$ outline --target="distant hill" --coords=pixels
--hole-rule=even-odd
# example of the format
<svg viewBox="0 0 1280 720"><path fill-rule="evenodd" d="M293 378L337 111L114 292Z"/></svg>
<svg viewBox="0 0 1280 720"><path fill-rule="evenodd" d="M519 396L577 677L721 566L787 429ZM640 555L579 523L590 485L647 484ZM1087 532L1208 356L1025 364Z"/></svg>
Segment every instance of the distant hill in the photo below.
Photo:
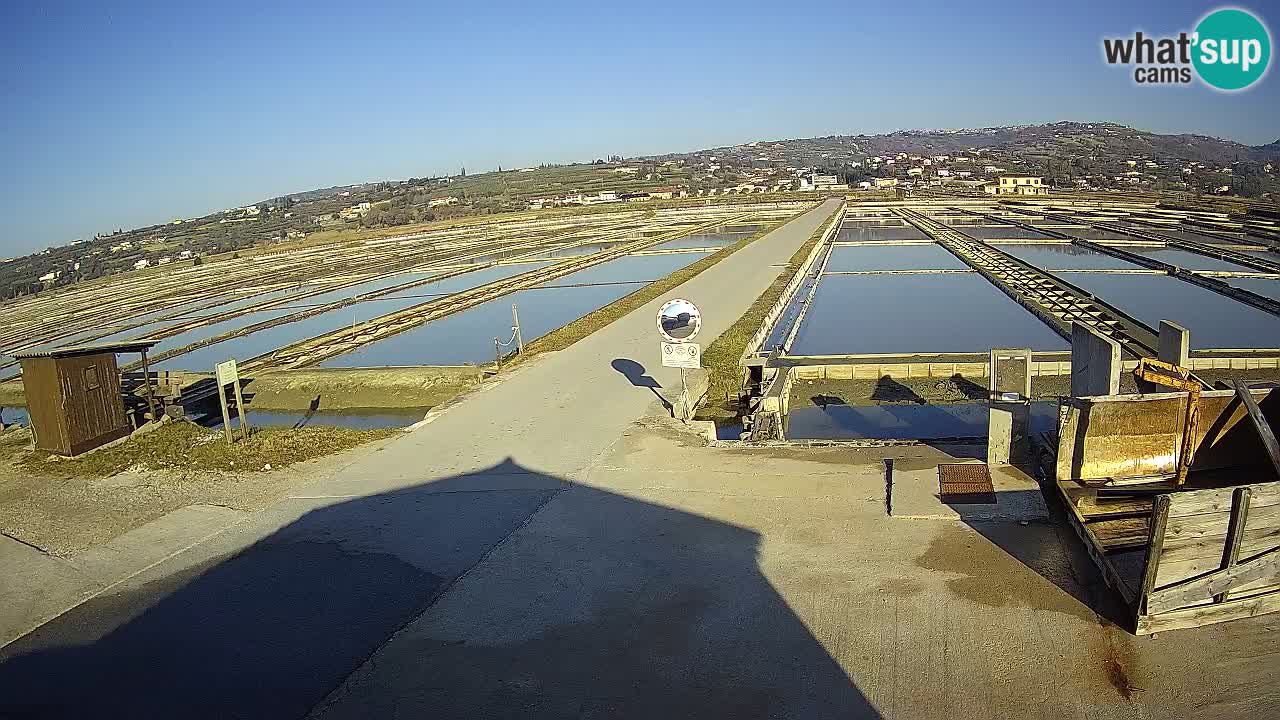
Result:
<svg viewBox="0 0 1280 720"><path fill-rule="evenodd" d="M691 152L633 158L616 157L569 165L346 185L285 194L247 206L130 230L109 230L86 241L0 262L0 299L40 292L102 276L160 264L200 262L201 257L306 237L349 237L348 232L421 227L422 223L567 203L581 202L581 195L604 191L640 197L652 191L719 194L799 189L798 174L813 167L853 185L879 176L896 178L904 188L955 179L984 180L1008 171L1043 175L1050 187L1220 194L1267 200L1280 196L1280 172L1266 164L1280 165L1280 141L1254 147L1219 138L1191 134L1161 135L1113 123L1060 122L1047 124L963 129L907 130L875 135L844 135L754 142Z"/></svg>
<svg viewBox="0 0 1280 720"><path fill-rule="evenodd" d="M973 149L1066 158L1088 156L1101 160L1125 160L1138 157L1161 161L1184 163L1195 162L1223 166L1242 160L1269 161L1280 159L1280 142L1254 147L1224 139L1192 134L1161 135L1113 123L1058 122L1047 124L948 130L906 130L876 135L836 135L817 138L770 141L685 153L656 156L665 159L712 154L727 157L758 155L760 151L781 153L787 160L802 164L819 165L837 158L857 158L876 155L891 156L900 152L924 155L954 154Z"/></svg>

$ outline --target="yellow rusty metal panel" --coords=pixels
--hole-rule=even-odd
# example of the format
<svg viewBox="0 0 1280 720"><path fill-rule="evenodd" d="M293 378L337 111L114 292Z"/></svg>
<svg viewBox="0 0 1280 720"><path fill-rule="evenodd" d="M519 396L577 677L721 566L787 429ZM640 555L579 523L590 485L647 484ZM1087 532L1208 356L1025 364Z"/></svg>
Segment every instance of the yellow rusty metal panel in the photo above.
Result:
<svg viewBox="0 0 1280 720"><path fill-rule="evenodd" d="M1097 481L1109 478L1120 479L1175 473L1176 453L1181 442L1185 417L1186 393L1160 393L1143 395L1120 395L1073 399L1060 435L1056 470L1058 479ZM1257 464L1261 459L1261 445L1233 391L1207 391L1201 395L1194 470ZM1267 398L1267 390L1254 390L1254 396L1264 405L1264 413L1274 424L1280 414L1280 399Z"/></svg>

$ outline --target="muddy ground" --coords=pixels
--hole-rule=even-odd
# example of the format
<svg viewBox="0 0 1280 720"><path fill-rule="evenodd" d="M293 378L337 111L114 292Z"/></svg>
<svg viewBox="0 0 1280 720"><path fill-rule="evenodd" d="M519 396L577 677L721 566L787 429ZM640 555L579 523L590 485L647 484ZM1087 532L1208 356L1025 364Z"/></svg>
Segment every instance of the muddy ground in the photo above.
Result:
<svg viewBox="0 0 1280 720"><path fill-rule="evenodd" d="M351 462L354 453L371 452L400 433L392 430L354 430L339 428L265 429L228 447L220 433L177 421L125 442L71 459L60 459L32 449L30 430L17 428L0 433L0 533L64 558L108 540L174 510L192 504L219 505L250 512L273 503L296 484Z"/></svg>

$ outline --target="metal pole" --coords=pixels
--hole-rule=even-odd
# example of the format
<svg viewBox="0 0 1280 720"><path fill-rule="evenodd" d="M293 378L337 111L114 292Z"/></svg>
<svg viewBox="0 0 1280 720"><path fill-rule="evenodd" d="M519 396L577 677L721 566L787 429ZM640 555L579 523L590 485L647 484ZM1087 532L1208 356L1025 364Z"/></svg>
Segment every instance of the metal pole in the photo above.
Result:
<svg viewBox="0 0 1280 720"><path fill-rule="evenodd" d="M515 303L512 304L513 328L515 337L517 344L517 353L523 355L523 341L520 323L518 316L517 307Z"/></svg>
<svg viewBox="0 0 1280 720"><path fill-rule="evenodd" d="M147 402L152 422L159 421L155 411L154 399L153 395L146 348L141 351L142 366L144 373L144 379Z"/></svg>
<svg viewBox="0 0 1280 720"><path fill-rule="evenodd" d="M680 402L681 412L681 420L688 420L688 393L686 381L686 371L684 367L680 368L681 386Z"/></svg>
<svg viewBox="0 0 1280 720"><path fill-rule="evenodd" d="M500 369L501 361L501 356L500 343L499 339L495 337L494 339L495 349L495 363L496 369Z"/></svg>

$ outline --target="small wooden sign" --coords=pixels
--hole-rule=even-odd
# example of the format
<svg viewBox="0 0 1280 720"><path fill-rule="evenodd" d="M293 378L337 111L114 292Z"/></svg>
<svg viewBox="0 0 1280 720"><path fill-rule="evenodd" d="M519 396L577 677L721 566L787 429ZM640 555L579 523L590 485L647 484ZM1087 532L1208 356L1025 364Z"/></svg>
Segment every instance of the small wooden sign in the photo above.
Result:
<svg viewBox="0 0 1280 720"><path fill-rule="evenodd" d="M215 364L215 376L219 389L219 397L223 421L224 436L228 444L233 444L233 436L230 424L230 415L228 406L226 389L228 385L232 386L243 439L248 440L250 431L244 407L236 360L234 359Z"/></svg>

